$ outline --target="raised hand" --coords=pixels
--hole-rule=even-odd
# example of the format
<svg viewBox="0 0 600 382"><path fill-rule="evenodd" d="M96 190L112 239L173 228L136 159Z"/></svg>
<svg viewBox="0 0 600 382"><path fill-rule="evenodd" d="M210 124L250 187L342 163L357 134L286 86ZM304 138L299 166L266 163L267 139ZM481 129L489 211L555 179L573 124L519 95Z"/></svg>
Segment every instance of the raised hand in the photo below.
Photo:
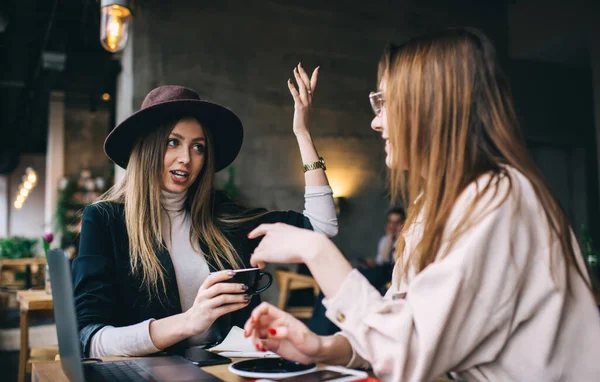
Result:
<svg viewBox="0 0 600 382"><path fill-rule="evenodd" d="M296 87L291 79L288 80L288 87L295 103L295 109L293 123L293 130L296 135L309 133L310 110L312 105L312 99L314 95L317 83L319 67L316 68L313 72L310 79L300 62L294 69L293 72L298 88Z"/></svg>

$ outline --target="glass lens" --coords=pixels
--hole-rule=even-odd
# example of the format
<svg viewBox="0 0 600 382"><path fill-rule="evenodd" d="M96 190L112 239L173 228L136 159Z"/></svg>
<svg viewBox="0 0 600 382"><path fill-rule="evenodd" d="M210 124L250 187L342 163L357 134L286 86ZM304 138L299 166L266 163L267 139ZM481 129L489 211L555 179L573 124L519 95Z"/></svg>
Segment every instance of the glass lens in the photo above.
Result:
<svg viewBox="0 0 600 382"><path fill-rule="evenodd" d="M374 113L377 117L380 114L383 106L383 96L382 92L371 92L369 96L370 103Z"/></svg>

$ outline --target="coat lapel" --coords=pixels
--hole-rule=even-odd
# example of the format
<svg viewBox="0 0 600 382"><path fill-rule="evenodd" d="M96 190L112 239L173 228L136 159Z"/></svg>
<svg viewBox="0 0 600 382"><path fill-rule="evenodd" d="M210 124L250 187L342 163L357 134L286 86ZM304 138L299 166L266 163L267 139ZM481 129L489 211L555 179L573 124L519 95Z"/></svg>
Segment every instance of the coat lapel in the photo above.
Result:
<svg viewBox="0 0 600 382"><path fill-rule="evenodd" d="M157 253L157 257L164 270L166 291L165 289L165 295L167 298L163 305L167 312L167 316L182 313L180 297L178 290L176 273L169 253L165 248Z"/></svg>

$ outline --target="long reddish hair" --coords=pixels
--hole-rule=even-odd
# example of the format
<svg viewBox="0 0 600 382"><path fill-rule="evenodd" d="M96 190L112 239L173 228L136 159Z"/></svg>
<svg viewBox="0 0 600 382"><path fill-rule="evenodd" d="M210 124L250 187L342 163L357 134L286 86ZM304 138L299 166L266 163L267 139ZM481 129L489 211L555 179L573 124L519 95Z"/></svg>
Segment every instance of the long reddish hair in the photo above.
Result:
<svg viewBox="0 0 600 382"><path fill-rule="evenodd" d="M410 265L418 273L434 262L441 247L444 231L454 205L467 186L484 174L490 174L489 180L473 201L449 239L448 251L460 236L474 224L472 213L477 202L488 192L498 192L499 179L505 177L510 181L504 200L509 194L513 186L506 171L506 167L512 167L521 173L530 181L543 208L552 241L558 239L567 264L574 265L581 276L583 271L577 266L570 227L565 213L544 182L528 153L515 113L509 84L498 64L494 47L488 38L479 31L463 28L454 28L413 39L400 46L389 45L379 64L379 84L383 80L386 85L385 105L388 121L390 142L393 148L393 169L391 173L391 191L393 199L400 198L407 209L407 220L403 230L409 229L418 215L423 217L423 235L405 265L404 272ZM395 256L400 257L405 245L403 235L400 234Z"/></svg>

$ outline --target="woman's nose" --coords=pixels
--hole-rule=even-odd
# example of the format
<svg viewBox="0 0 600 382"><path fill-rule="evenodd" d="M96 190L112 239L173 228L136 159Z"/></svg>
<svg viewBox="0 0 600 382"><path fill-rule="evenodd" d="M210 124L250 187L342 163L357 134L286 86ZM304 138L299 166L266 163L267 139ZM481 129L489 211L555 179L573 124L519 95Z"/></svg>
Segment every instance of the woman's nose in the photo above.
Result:
<svg viewBox="0 0 600 382"><path fill-rule="evenodd" d="M190 156L188 150L184 148L182 148L178 154L178 161L185 164L189 163L190 159Z"/></svg>
<svg viewBox="0 0 600 382"><path fill-rule="evenodd" d="M375 116L371 122L371 127L374 131L381 132L382 130L381 116Z"/></svg>

